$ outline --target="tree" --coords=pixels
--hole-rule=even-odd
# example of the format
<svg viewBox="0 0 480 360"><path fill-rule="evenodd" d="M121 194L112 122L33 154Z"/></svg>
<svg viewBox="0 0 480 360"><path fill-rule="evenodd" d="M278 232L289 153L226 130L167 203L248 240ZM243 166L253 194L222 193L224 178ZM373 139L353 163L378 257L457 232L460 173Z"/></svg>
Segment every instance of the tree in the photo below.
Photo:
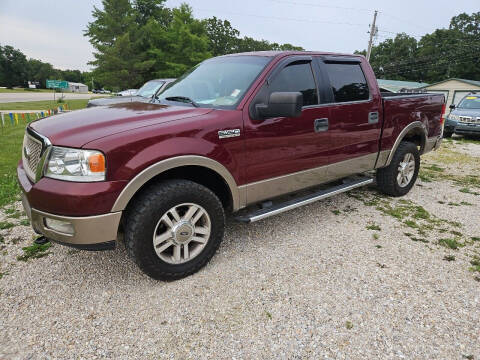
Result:
<svg viewBox="0 0 480 360"><path fill-rule="evenodd" d="M27 77L28 81L35 81L39 82L41 88L46 87L46 79L52 79L57 78L56 74L60 71L55 70L51 64L43 62L39 60L33 59L29 59L28 64Z"/></svg>
<svg viewBox="0 0 480 360"><path fill-rule="evenodd" d="M395 35L397 36L393 39L387 39L378 45L372 48L371 58L370 62L377 76L395 80L406 80L417 77L417 72L409 66L411 62L415 60L418 45L416 39L404 33Z"/></svg>
<svg viewBox="0 0 480 360"><path fill-rule="evenodd" d="M137 24L141 25L145 25L150 19L153 19L161 24L165 29L172 20L172 13L170 9L165 7L164 4L167 0L135 0L133 6L134 11L135 9L135 15Z"/></svg>
<svg viewBox="0 0 480 360"><path fill-rule="evenodd" d="M240 34L239 30L233 28L231 24L228 20L221 20L215 17L213 17L205 20L206 33L208 37L209 41L209 50L213 56L216 56L233 53L236 51L236 46L238 42L238 37Z"/></svg>
<svg viewBox="0 0 480 360"><path fill-rule="evenodd" d="M113 46L116 39L129 30L133 23L133 10L129 0L102 0L103 10L94 7L92 15L95 20L92 22L88 23L87 28L84 35L89 37L92 45L100 52L109 46Z"/></svg>
<svg viewBox="0 0 480 360"><path fill-rule="evenodd" d="M0 46L0 84L12 89L13 86L24 86L25 80L26 80L27 62L26 56L19 50L13 48L12 46L7 45L3 47Z"/></svg>
<svg viewBox="0 0 480 360"><path fill-rule="evenodd" d="M93 72L96 80L108 87L137 87L154 77L178 77L190 68L209 57L235 52L258 50L267 50L302 49L289 44L273 44L265 40L258 41L247 37L239 38L239 31L233 28L230 22L213 17L204 21L193 18L192 9L184 3L177 8L170 9L165 7L165 0L103 0L103 9L94 8L92 13L94 20L89 23L85 32L95 49L94 55L95 59L91 64L96 67Z"/></svg>
<svg viewBox="0 0 480 360"><path fill-rule="evenodd" d="M456 30L466 36L472 36L478 40L480 36L480 11L471 15L465 14L467 13L462 13L456 16L452 17L449 28L451 30Z"/></svg>
<svg viewBox="0 0 480 360"><path fill-rule="evenodd" d="M164 39L160 39L160 45L164 47L158 47L159 51L152 50L149 54L156 55L156 72L157 76L168 77L177 77L181 75L190 68L211 56L211 54L208 50L209 45L206 30L203 22L193 18L192 10L187 4L183 4L178 8L172 10L173 17L171 22L163 35Z"/></svg>
<svg viewBox="0 0 480 360"><path fill-rule="evenodd" d="M388 39L373 47L370 62L377 76L390 79L434 82L443 80L452 77L480 80L480 58L478 54L480 50L480 12L469 14L463 13L451 18L449 29L438 29L430 34L425 34L419 42L405 34L399 34L393 39ZM356 52L366 54L364 51Z"/></svg>

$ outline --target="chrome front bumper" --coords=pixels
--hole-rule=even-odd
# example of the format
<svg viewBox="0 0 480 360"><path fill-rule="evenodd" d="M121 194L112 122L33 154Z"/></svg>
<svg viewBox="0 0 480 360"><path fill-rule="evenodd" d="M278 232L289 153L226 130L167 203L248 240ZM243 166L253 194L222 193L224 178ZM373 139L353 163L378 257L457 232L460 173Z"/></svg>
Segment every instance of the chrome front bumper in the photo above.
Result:
<svg viewBox="0 0 480 360"><path fill-rule="evenodd" d="M73 217L57 215L44 212L31 208L25 195L22 192L22 203L26 213L30 220L33 228L36 232L43 235L47 238L67 245L86 248L94 248L94 245L113 242L117 239L118 230L122 212L116 212L94 216L80 217ZM56 220L71 224L72 233L65 233L48 227L46 219Z"/></svg>

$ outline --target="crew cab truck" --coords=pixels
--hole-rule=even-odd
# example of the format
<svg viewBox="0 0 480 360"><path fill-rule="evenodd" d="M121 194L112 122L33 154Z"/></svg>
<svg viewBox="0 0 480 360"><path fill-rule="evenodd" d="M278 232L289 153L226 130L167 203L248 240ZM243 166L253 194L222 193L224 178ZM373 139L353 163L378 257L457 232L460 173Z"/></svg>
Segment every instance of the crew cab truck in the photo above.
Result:
<svg viewBox="0 0 480 360"><path fill-rule="evenodd" d="M214 254L224 235L226 213L237 213L237 220L251 222L342 192L374 182L374 178L363 174L376 171L376 181L381 191L392 196L403 196L415 184L420 164L419 156L438 147L441 142L445 107L443 95L421 94L382 95L370 66L363 56L310 52L255 52L224 56L206 60L175 81L150 103L130 102L66 113L33 122L26 129L22 158L18 166L18 179L23 191L23 203L35 231L53 241L84 249L107 249L115 246L117 237L121 232L128 253L145 273L156 279L170 280L182 278L202 268ZM303 195L283 196L298 193Z"/></svg>

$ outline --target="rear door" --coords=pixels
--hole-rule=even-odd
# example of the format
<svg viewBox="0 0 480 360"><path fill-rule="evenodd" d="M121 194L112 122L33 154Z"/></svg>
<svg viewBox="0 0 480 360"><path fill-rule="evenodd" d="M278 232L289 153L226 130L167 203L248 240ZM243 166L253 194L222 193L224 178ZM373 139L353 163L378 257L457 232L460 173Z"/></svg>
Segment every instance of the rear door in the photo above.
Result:
<svg viewBox="0 0 480 360"><path fill-rule="evenodd" d="M376 83L369 86L365 74L369 71L373 74L367 64L362 65L360 57L339 57L328 56L319 58L319 66L328 78L331 101L330 112L330 123L329 132L331 144L329 156L332 172L337 177L347 176L355 172L360 172L370 170L374 168L378 151L382 122L381 98Z"/></svg>
<svg viewBox="0 0 480 360"><path fill-rule="evenodd" d="M287 118L283 117L255 120L250 117L248 108L244 109L247 162L246 170L247 188L247 202L250 203L313 185L312 182L322 182L320 177L298 172L329 164L328 153L329 149L328 126L329 111L328 107L321 107L318 89L318 77L314 75L312 58L308 56L294 56L281 61L268 76L262 88L258 91L250 105L253 106L257 103L266 103L271 92L301 92L303 96L303 104L301 117L295 118Z"/></svg>

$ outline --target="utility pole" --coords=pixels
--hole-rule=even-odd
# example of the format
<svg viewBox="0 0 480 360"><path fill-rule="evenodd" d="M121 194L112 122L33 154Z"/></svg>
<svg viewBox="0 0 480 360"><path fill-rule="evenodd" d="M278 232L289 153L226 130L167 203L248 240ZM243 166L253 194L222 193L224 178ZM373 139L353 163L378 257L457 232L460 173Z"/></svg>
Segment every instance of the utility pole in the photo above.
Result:
<svg viewBox="0 0 480 360"><path fill-rule="evenodd" d="M91 82L91 90L93 93L94 87L94 80L92 75Z"/></svg>
<svg viewBox="0 0 480 360"><path fill-rule="evenodd" d="M373 43L373 38L377 35L376 20L378 12L379 11L375 10L374 15L373 22L371 26L370 33L369 43L368 45L367 55L366 57L368 62L370 59L371 51Z"/></svg>

